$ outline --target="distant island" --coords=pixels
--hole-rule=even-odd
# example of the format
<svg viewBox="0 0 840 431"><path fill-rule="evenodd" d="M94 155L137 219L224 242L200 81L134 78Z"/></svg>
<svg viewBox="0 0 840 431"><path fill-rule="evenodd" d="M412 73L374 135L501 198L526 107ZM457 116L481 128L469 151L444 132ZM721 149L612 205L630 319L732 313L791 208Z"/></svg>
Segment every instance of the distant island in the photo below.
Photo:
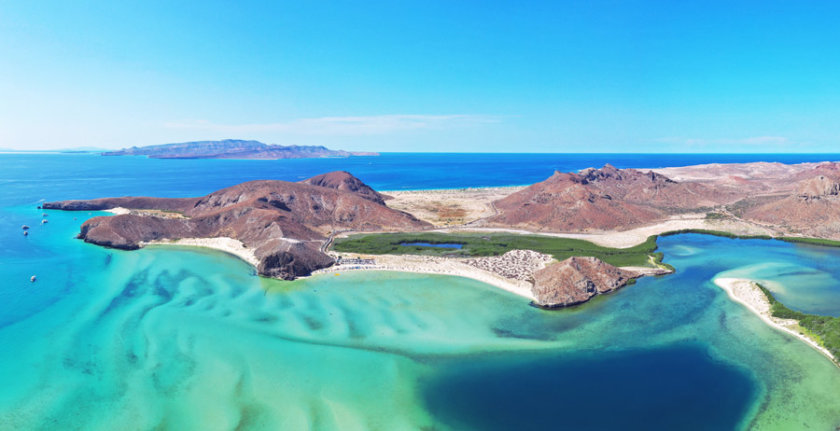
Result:
<svg viewBox="0 0 840 431"><path fill-rule="evenodd" d="M160 159L261 159L266 160L304 158L323 158L361 156L378 156L376 152L351 152L340 150L332 150L323 146L288 146L267 144L254 140L246 140L226 139L219 141L199 141L135 147L114 151L102 152L103 156L144 156Z"/></svg>

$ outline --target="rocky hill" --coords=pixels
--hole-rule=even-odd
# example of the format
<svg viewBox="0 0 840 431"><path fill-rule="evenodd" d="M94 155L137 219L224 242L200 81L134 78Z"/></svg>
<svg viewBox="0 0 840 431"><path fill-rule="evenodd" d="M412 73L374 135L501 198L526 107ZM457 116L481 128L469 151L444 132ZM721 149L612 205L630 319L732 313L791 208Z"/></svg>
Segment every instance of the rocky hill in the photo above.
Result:
<svg viewBox="0 0 840 431"><path fill-rule="evenodd" d="M161 159L277 159L364 156L378 155L375 153L363 152L351 152L329 149L323 146L293 146L271 145L252 140L240 140L228 139L219 141L200 141L126 148L122 150L102 153L102 155L109 156L137 155Z"/></svg>
<svg viewBox="0 0 840 431"><path fill-rule="evenodd" d="M656 171L686 181L705 185L717 191L740 195L740 199L726 206L727 211L733 216L751 222L770 227L783 234L808 236L840 240L840 162L820 162L789 165L778 163L718 164L660 169Z"/></svg>
<svg viewBox="0 0 840 431"><path fill-rule="evenodd" d="M536 298L533 304L546 308L559 308L579 304L587 301L596 295L611 292L627 284L629 280L640 276L634 272L620 269L606 263L594 257L571 257L562 261L547 266L534 274L534 285L531 290Z"/></svg>
<svg viewBox="0 0 840 431"><path fill-rule="evenodd" d="M385 197L377 192L347 171L336 171L319 175L302 181L302 183L307 184L335 189L337 190L350 192L380 204L385 204Z"/></svg>
<svg viewBox="0 0 840 431"><path fill-rule="evenodd" d="M731 191L720 191L701 183L679 183L660 174L629 169L619 170L609 164L600 169L589 169L576 173L563 173L557 172L545 181L532 185L493 203L499 214L487 219L490 225L521 227L534 230L557 231L618 230L657 221L675 213L736 201L740 197Z"/></svg>
<svg viewBox="0 0 840 431"><path fill-rule="evenodd" d="M417 230L429 226L406 213L392 209L376 199L377 193L350 174L338 172L325 175L335 181L307 180L301 183L278 181L251 181L217 191L203 197L178 199L139 197L127 197L45 203L42 208L68 210L106 210L120 207L132 210L157 210L161 213L133 212L129 214L92 218L82 225L79 237L90 243L124 249L135 249L150 241L189 238L229 237L241 241L245 247L252 249L259 262L258 271L261 275L287 279L309 274L313 270L330 266L334 261L320 250L323 242L332 232L351 229L357 231ZM328 186L314 185L310 183L322 183Z"/></svg>

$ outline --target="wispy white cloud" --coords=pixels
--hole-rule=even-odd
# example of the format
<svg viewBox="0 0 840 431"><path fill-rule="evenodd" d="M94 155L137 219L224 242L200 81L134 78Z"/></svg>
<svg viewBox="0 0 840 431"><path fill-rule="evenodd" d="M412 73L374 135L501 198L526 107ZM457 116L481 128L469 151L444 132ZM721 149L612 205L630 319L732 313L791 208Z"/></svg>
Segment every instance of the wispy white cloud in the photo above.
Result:
<svg viewBox="0 0 840 431"><path fill-rule="evenodd" d="M498 117L483 115L469 115L463 114L451 115L390 114L392 115L358 116L341 116L297 119L284 122L247 124L222 124L201 120L165 123L166 128L211 132L222 134L273 133L296 135L362 136L367 135L382 135L424 129L446 129L484 123L494 123L500 121Z"/></svg>

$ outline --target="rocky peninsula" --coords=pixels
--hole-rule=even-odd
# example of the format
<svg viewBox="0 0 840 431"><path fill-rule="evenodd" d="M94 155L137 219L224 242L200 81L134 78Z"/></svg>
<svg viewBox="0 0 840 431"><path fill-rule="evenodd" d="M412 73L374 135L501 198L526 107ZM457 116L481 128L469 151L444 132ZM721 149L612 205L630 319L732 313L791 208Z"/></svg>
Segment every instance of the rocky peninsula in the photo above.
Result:
<svg viewBox="0 0 840 431"><path fill-rule="evenodd" d="M79 237L87 242L109 247L131 250L153 242L173 241L191 238L230 238L241 242L242 246L252 251L260 275L290 280L300 276L309 275L314 270L332 265L335 260L323 250L325 242L338 230L369 231L418 230L429 226L411 215L387 207L376 193L347 172L333 172L298 183L279 181L252 181L217 191L203 197L181 198L123 197L76 201L49 202L42 205L44 209L84 211L126 209L128 213L111 216L95 217L82 224Z"/></svg>

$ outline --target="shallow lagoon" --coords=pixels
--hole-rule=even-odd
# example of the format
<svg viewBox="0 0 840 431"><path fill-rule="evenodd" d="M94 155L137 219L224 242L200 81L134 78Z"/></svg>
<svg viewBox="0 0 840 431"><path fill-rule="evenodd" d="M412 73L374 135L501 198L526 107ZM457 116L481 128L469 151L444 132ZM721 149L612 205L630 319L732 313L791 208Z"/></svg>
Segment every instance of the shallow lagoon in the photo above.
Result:
<svg viewBox="0 0 840 431"><path fill-rule="evenodd" d="M635 285L571 310L547 311L529 307L523 299L468 279L385 272L330 274L291 283L257 278L247 264L220 252L158 246L134 252L111 251L72 239L80 214L51 212L49 225L35 227L24 245L38 252L2 268L4 284L0 331L0 379L0 423L3 429L178 429L413 429L485 429L516 424L519 429L540 429L548 422L601 429L623 422L623 429L671 429L684 418L684 428L725 428L788 429L806 425L825 430L840 423L840 370L804 344L770 329L709 282L719 271L749 269L754 263L746 256L769 257L806 267L810 250L782 242L744 241L694 235L661 238L661 248L679 273L667 277L643 279ZM24 269L36 264L48 268L33 285ZM14 217L28 218L29 209L17 208ZM740 269L727 265L727 249Z"/></svg>

